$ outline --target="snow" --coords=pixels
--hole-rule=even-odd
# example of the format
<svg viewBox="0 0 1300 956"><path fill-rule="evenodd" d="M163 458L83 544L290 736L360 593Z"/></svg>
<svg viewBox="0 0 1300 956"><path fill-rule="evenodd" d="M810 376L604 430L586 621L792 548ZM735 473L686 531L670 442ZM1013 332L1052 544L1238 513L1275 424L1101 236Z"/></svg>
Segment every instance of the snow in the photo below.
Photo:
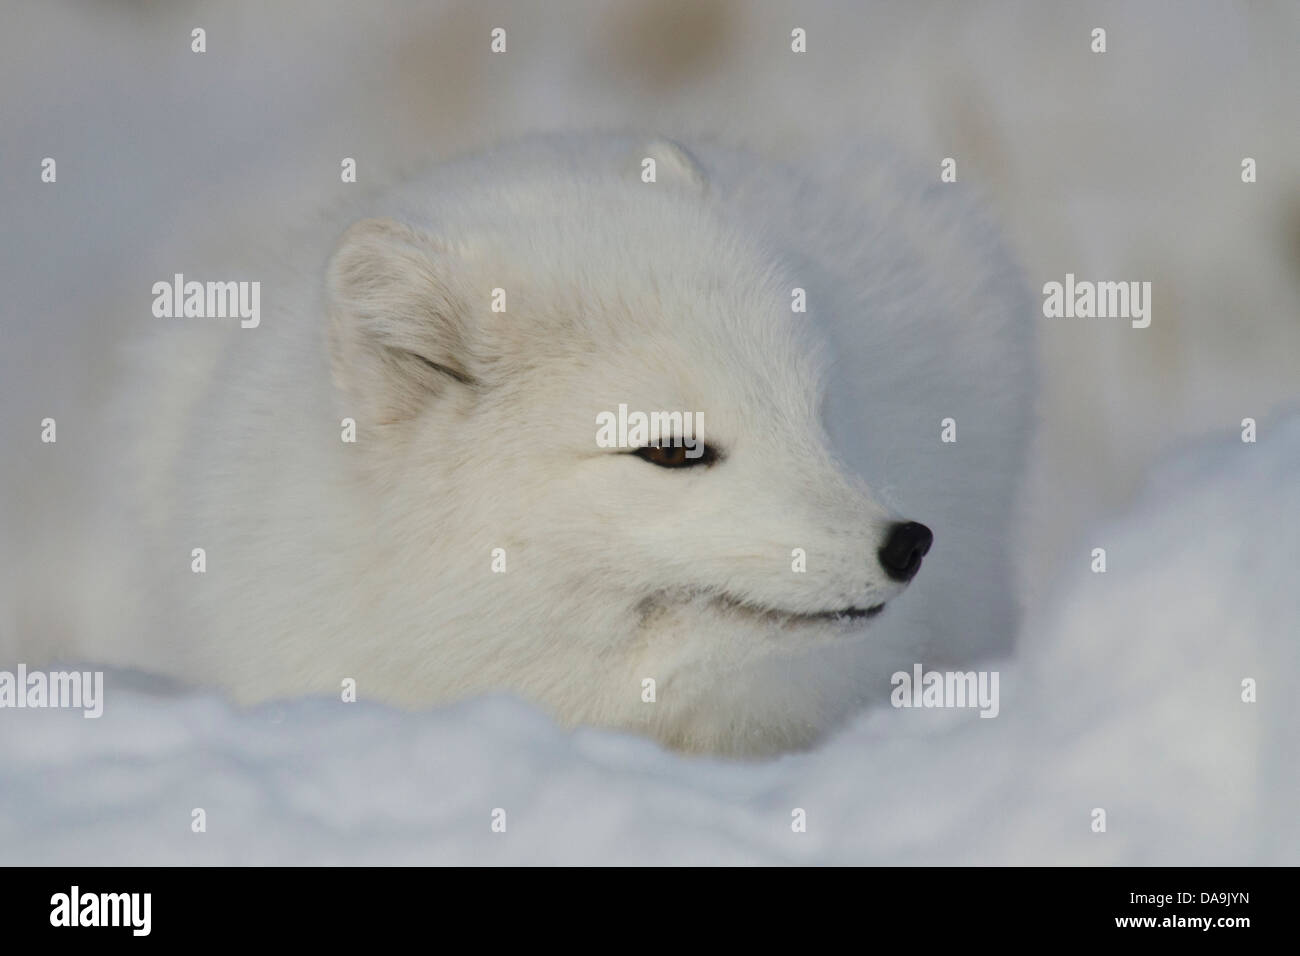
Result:
<svg viewBox="0 0 1300 956"><path fill-rule="evenodd" d="M1057 595L1026 628L1021 659L1001 665L1001 713L986 720L973 711L878 708L819 750L766 763L737 763L677 756L641 739L595 730L562 731L536 709L509 698L489 698L413 715L362 702L301 699L242 713L212 695L179 692L131 674L108 674L105 714L93 721L72 710L11 710L0 723L0 862L91 864L403 863L407 864L546 863L1074 863L1189 864L1296 863L1300 842L1296 816L1297 649L1300 489L1299 415L1263 425L1257 445L1229 436L1188 452L1159 472L1130 514L1094 530L1090 540L1107 549L1108 572L1094 575L1085 556L1058 584ZM1258 681L1258 703L1241 701L1241 679ZM1107 832L1091 831L1093 808L1107 810ZM191 832L192 809L205 810L206 832ZM807 832L791 829L796 807L806 811ZM492 832L493 811L505 810L506 832Z"/></svg>

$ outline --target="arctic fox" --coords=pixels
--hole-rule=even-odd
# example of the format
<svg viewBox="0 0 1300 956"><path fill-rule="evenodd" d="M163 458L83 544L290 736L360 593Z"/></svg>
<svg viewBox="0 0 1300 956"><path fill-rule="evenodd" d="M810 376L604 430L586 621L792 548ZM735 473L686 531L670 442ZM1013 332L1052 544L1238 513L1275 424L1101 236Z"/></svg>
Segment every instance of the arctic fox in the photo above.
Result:
<svg viewBox="0 0 1300 956"><path fill-rule="evenodd" d="M539 703L562 721L639 731L684 751L755 756L810 746L869 699L887 697L891 672L914 661L936 664L1006 649L1015 625L1009 532L1027 431L1032 303L996 239L957 187L906 174L883 153L857 153L848 167L808 176L729 150L624 134L572 134L536 138L436 168L365 198L282 248L283 264L184 266L186 277L260 281L262 313L256 329L228 319L140 317L170 327L147 339L112 420L139 434L108 466L107 542L96 552L103 608L76 638L74 654L224 688L242 703L301 693L337 695L352 680L357 696L415 708L500 689ZM688 456L673 450L676 435L598 442L599 422L621 410L693 413L700 448Z"/></svg>

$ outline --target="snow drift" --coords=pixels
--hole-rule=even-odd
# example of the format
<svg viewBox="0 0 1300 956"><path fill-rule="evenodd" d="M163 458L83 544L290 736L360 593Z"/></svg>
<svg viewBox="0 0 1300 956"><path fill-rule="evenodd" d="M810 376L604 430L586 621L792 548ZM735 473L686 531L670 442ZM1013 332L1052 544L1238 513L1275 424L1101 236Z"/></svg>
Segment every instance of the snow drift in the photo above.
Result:
<svg viewBox="0 0 1300 956"><path fill-rule="evenodd" d="M1232 436L1182 455L1157 472L1135 510L1087 539L1108 551L1108 572L1093 574L1086 550L1024 632L1021 659L1001 665L1001 714L993 720L968 711L876 709L820 750L758 765L683 758L641 739L592 730L564 733L539 712L513 700L492 697L414 716L370 704L306 699L240 713L215 696L181 693L132 674L109 674L104 716L86 721L78 711L13 710L0 719L0 862L44 864L389 863L964 863L1295 864L1300 856L1300 827L1295 819L1299 594L1292 579L1300 563L1299 416L1262 425L1257 445ZM1242 680L1257 681L1258 702L1242 701ZM807 833L792 832L793 810L806 811ZM1107 812L1106 832L1092 832L1093 809ZM196 807L205 811L207 832L191 832ZM505 810L506 832L491 831L495 809Z"/></svg>

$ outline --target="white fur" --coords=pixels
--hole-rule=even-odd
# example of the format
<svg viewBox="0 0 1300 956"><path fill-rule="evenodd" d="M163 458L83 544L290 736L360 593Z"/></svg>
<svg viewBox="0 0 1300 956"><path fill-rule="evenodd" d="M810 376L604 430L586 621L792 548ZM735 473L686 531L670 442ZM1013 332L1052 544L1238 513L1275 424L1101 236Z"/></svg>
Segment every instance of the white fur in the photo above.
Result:
<svg viewBox="0 0 1300 956"><path fill-rule="evenodd" d="M98 602L75 641L76 654L224 687L245 703L288 694L338 694L343 678L356 678L360 695L414 708L502 688L543 704L563 721L632 729L687 750L753 755L810 745L865 701L887 694L889 673L914 659L937 664L1007 648L1016 620L1006 544L1028 423L1030 305L1003 253L959 189L907 177L881 152L860 153L826 185L723 149L682 149L639 136L597 135L543 137L426 172L332 215L280 249L283 262L184 268L188 277L263 281L262 327L183 318L139 348L137 369L112 419L139 438L107 471L121 489L107 508ZM596 414L625 402L631 409L702 411L705 439L725 456L714 466L669 471L595 442ZM906 596L875 558L890 521L914 518L934 528L935 546ZM882 616L853 624L796 616L889 601ZM640 181L640 159L660 156L658 184ZM958 419L958 443L940 444L940 419ZM807 289L809 314L791 313L792 287ZM358 443L340 441L341 418L357 419ZM193 547L206 548L207 573L190 573ZM507 290L508 312L489 310L495 287ZM791 572L793 548L807 551L807 574ZM492 549L505 548L508 572L491 572ZM657 702L642 702L642 679L656 680Z"/></svg>

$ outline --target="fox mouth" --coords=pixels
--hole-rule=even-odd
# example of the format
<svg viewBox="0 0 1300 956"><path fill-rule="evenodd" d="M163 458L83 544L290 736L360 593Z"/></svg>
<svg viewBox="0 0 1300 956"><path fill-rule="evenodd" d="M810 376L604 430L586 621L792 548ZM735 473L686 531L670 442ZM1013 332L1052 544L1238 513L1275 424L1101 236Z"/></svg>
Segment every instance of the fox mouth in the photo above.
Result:
<svg viewBox="0 0 1300 956"><path fill-rule="evenodd" d="M809 615L795 615L819 619L833 619L846 618L852 620L873 618L884 610L885 604L881 603L864 608L851 607L842 610L821 612Z"/></svg>
<svg viewBox="0 0 1300 956"><path fill-rule="evenodd" d="M882 602L863 607L851 606L839 609L812 612L798 611L758 604L724 593L699 591L689 592L660 592L642 600L636 609L643 618L651 618L673 606L702 599L708 604L734 615L739 614L768 625L784 628L804 626L842 626L876 617L885 609L886 603Z"/></svg>
<svg viewBox="0 0 1300 956"><path fill-rule="evenodd" d="M874 618L886 608L884 602L864 607L851 606L846 608L815 612L800 612L757 605L725 595L716 596L717 602L730 609L737 610L777 623L794 624L843 623Z"/></svg>

